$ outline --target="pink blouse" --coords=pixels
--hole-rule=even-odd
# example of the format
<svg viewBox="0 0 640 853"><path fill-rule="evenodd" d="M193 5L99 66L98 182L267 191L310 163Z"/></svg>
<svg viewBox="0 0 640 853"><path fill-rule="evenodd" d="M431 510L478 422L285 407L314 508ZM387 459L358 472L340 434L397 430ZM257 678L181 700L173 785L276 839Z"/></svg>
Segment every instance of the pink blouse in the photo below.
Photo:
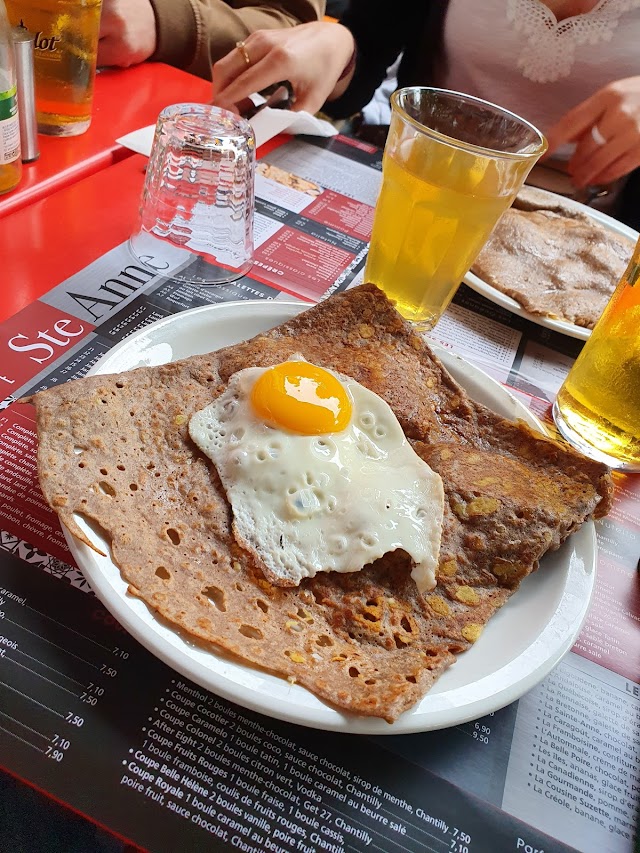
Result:
<svg viewBox="0 0 640 853"><path fill-rule="evenodd" d="M437 83L446 88L478 96L507 108L528 120L545 132L570 109L612 81L640 74L640 0L601 0L592 11L557 22L554 14L539 0L450 0L445 25L444 39L448 66Z"/></svg>

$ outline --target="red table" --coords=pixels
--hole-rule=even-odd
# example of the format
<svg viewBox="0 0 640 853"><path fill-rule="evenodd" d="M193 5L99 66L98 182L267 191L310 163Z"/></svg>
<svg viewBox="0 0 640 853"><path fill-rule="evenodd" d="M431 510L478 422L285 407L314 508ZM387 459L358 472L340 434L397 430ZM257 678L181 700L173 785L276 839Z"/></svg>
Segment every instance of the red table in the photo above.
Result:
<svg viewBox="0 0 640 853"><path fill-rule="evenodd" d="M58 283L84 267L129 236L134 222L147 159L140 155L134 155L24 207L4 219L0 231L0 256L2 260L2 277L6 285L0 289L0 321L5 320L45 293Z"/></svg>
<svg viewBox="0 0 640 853"><path fill-rule="evenodd" d="M39 135L40 157L35 163L24 164L22 181L16 190L0 197L0 218L25 207L60 189L116 163L132 153L117 143L116 139L132 131L155 122L159 112L170 104L187 101L206 102L210 100L211 83L168 65L157 63L144 63L128 69L102 69L97 73L91 126L86 133L76 137L61 138Z"/></svg>
<svg viewBox="0 0 640 853"><path fill-rule="evenodd" d="M130 235L135 223L147 158L128 151L125 159L28 204L5 217L0 228L0 323L12 316L68 277L81 270L112 248L125 241ZM279 134L257 150L259 157L281 144L287 137Z"/></svg>

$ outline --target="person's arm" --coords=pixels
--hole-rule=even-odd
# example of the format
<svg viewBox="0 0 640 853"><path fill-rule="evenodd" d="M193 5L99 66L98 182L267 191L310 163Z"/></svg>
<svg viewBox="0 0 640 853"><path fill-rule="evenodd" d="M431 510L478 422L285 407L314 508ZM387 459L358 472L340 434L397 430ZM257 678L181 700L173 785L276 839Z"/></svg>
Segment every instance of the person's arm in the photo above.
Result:
<svg viewBox="0 0 640 853"><path fill-rule="evenodd" d="M565 143L577 142L576 149L569 163L568 170L576 187L608 184L628 174L640 165L640 75L616 81L606 86L565 114L547 134L549 144L548 155Z"/></svg>
<svg viewBox="0 0 640 853"><path fill-rule="evenodd" d="M325 0L279 0L275 2L252 0L103 0L101 31L98 60L99 64L126 66L149 59L167 63L207 78L211 78L211 64L232 50L238 42L257 29L279 29L318 19L324 14Z"/></svg>
<svg viewBox="0 0 640 853"><path fill-rule="evenodd" d="M391 15L387 3L382 0L351 0L350 10L339 24L318 22L300 26L288 31L256 32L245 43L249 64L236 49L213 66L214 103L229 108L241 103L249 95L286 79L291 83L295 96L294 108L314 112L321 108L331 116L345 117L358 111L370 100L379 84L385 79L387 67L392 64L404 46L406 38L405 27L412 25L416 16L412 3L401 0Z"/></svg>
<svg viewBox="0 0 640 853"><path fill-rule="evenodd" d="M351 31L357 46L356 64L349 85L339 97L331 99L324 107L325 112L335 118L345 118L358 112L370 101L379 85L385 80L388 67L398 58L415 26L424 24L424 13L420 7L429 0L397 0L391 4L385 0L351 0L349 8L341 20L342 24Z"/></svg>

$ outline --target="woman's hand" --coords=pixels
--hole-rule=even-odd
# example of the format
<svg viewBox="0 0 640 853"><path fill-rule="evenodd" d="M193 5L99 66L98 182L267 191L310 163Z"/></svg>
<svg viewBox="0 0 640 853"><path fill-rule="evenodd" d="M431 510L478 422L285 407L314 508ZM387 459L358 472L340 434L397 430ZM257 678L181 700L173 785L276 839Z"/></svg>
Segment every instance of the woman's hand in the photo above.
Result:
<svg viewBox="0 0 640 853"><path fill-rule="evenodd" d="M640 75L616 81L606 86L565 114L548 133L549 153L568 142L577 142L577 147L568 165L568 170L576 187L608 184L626 175L640 165Z"/></svg>
<svg viewBox="0 0 640 853"><path fill-rule="evenodd" d="M100 24L100 33L98 49L98 65L127 67L142 62L150 57L156 51L156 19L150 0L103 0Z"/></svg>
<svg viewBox="0 0 640 853"><path fill-rule="evenodd" d="M295 97L293 109L316 113L330 96L337 97L348 85L352 72L337 83L354 52L354 40L349 30L340 24L329 22L313 22L279 30L261 30L255 32L244 41L248 65L243 51L236 48L212 66L213 104L230 110L250 95L285 80L291 83Z"/></svg>

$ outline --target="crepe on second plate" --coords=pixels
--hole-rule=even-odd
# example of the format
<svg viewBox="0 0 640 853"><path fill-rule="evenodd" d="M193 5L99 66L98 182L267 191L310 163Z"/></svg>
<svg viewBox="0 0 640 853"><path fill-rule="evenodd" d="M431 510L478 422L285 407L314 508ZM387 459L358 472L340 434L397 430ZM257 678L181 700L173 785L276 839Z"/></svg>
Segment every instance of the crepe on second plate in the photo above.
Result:
<svg viewBox="0 0 640 853"><path fill-rule="evenodd" d="M489 240L472 266L472 271L486 283L509 296L531 314L559 319L590 329L594 327L631 258L634 244L626 237L616 234L581 211L578 206L543 190L526 187L520 191L511 208L502 215Z"/></svg>
<svg viewBox="0 0 640 853"><path fill-rule="evenodd" d="M233 347L159 367L141 368L124 374L84 378L35 395L39 439L38 468L44 495L74 536L87 542L74 517L76 513L101 528L130 591L179 628L258 667L296 681L342 710L394 720L423 696L443 670L478 638L485 623L544 555L593 514L603 514L609 506L611 482L606 468L502 418L472 402L377 288L366 285L333 297L275 329ZM272 586L232 537L230 509L215 470L188 437L188 418L222 392L230 376L243 367L277 364L296 352L318 364L353 377L389 402L415 449L444 477L446 513L436 591L423 598L410 576L410 560L399 550L350 575L322 574L289 589Z"/></svg>

